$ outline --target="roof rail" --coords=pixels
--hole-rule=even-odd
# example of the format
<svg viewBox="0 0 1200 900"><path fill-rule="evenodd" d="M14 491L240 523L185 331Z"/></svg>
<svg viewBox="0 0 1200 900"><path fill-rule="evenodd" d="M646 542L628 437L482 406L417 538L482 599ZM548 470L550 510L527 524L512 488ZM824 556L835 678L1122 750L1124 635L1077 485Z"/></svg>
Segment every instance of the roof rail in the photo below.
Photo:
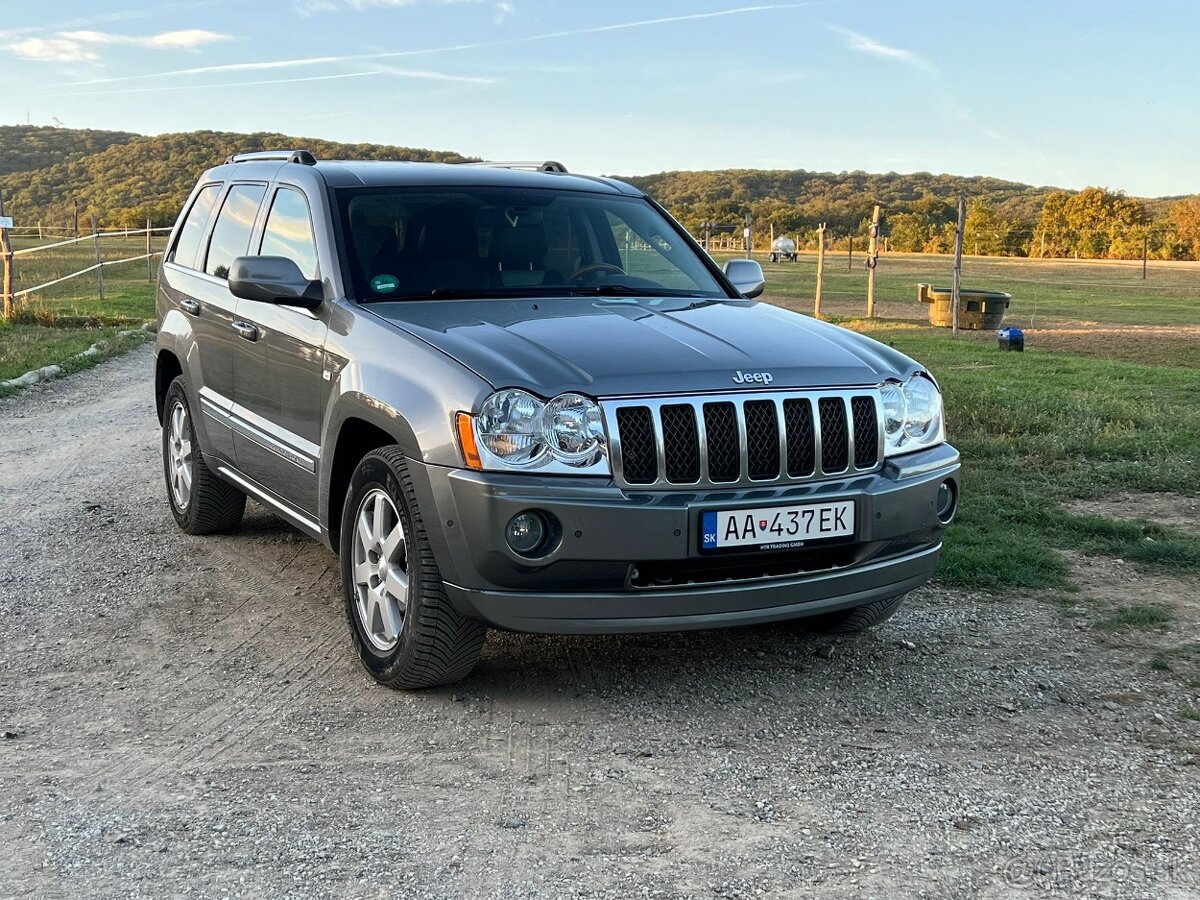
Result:
<svg viewBox="0 0 1200 900"><path fill-rule="evenodd" d="M278 161L312 166L316 164L317 160L311 152L306 150L277 150L273 151L250 152L230 155L225 160L225 164L260 161Z"/></svg>
<svg viewBox="0 0 1200 900"><path fill-rule="evenodd" d="M488 161L464 163L466 165L534 171L549 173L568 174L567 168L560 162L547 160L543 162L529 161Z"/></svg>

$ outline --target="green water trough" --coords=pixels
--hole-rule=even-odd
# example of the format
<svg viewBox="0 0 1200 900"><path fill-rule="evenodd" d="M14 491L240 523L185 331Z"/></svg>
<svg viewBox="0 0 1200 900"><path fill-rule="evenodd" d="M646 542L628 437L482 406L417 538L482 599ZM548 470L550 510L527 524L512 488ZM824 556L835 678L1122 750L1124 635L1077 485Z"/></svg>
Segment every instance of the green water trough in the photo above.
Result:
<svg viewBox="0 0 1200 900"><path fill-rule="evenodd" d="M1011 295L1004 292L960 289L960 328L968 330L993 330L999 328L1012 299ZM941 327L953 327L952 288L935 287L922 282L918 286L918 298L920 302L929 304L929 321L931 325Z"/></svg>

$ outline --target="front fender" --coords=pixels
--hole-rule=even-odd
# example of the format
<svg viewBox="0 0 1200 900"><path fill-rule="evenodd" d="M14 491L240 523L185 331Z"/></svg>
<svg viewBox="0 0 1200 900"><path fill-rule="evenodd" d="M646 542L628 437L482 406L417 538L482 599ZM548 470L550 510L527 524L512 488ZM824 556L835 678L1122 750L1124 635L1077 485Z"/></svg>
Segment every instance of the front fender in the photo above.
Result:
<svg viewBox="0 0 1200 900"><path fill-rule="evenodd" d="M327 511L339 434L350 419L362 420L387 433L410 459L429 465L461 467L463 463L455 428L455 413L474 409L492 389L483 379L446 355L385 322L359 312L351 318L338 317L332 324L326 347L326 371L331 374L332 384L322 429L324 451L320 461L320 508Z"/></svg>

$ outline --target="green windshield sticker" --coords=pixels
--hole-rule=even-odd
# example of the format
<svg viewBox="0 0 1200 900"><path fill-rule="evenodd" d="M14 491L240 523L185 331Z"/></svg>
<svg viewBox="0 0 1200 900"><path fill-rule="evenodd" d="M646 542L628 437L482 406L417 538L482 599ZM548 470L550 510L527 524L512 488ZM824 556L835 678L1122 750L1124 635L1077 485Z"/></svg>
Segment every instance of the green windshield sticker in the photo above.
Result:
<svg viewBox="0 0 1200 900"><path fill-rule="evenodd" d="M377 293L389 293L395 291L399 286L399 281L395 276L388 274L383 274L375 277L371 280L370 285L373 291Z"/></svg>

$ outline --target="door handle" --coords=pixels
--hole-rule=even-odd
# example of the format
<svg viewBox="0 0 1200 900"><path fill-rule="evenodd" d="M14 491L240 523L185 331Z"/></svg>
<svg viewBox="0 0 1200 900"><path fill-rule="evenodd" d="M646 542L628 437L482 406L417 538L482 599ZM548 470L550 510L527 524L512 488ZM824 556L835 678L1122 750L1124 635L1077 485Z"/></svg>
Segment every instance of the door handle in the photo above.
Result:
<svg viewBox="0 0 1200 900"><path fill-rule="evenodd" d="M240 337L250 342L258 341L259 331L257 327L249 323L242 321L236 321L232 323L233 329L238 333Z"/></svg>
<svg viewBox="0 0 1200 900"><path fill-rule="evenodd" d="M187 313L193 316L198 316L200 313L200 304L197 300L190 298L184 298L179 301L180 307Z"/></svg>

